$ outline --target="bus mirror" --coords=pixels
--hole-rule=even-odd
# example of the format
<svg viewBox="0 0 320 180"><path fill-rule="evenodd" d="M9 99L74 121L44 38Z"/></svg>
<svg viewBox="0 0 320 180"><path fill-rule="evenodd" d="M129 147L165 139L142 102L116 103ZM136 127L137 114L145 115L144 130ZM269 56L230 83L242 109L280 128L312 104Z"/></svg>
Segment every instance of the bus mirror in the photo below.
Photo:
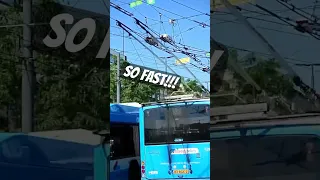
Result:
<svg viewBox="0 0 320 180"><path fill-rule="evenodd" d="M97 131L93 131L93 134L101 136L108 137L110 136L110 131L108 130L95 130Z"/></svg>

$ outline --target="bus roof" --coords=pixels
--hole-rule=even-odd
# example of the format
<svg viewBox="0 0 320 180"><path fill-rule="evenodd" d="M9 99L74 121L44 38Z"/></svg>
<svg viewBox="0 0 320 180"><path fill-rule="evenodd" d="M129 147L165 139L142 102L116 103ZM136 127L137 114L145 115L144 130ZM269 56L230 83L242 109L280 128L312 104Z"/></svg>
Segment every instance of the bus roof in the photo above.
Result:
<svg viewBox="0 0 320 180"><path fill-rule="evenodd" d="M159 102L152 102L144 103L143 102L142 107L149 106L155 106L169 104L183 103L188 102L197 102L210 101L210 99L208 98L201 98L197 99L190 99L184 100L186 99L182 100L167 101Z"/></svg>
<svg viewBox="0 0 320 180"><path fill-rule="evenodd" d="M135 107L141 107L141 104L140 104L136 102L132 102L130 103L120 103L118 104L128 106Z"/></svg>
<svg viewBox="0 0 320 180"><path fill-rule="evenodd" d="M136 103L125 103L121 104L110 104L110 122L113 123L122 123L135 124L139 122L139 118L138 120L139 114L139 110L141 106L140 104Z"/></svg>
<svg viewBox="0 0 320 180"><path fill-rule="evenodd" d="M11 138L12 137L19 136L20 135L24 135L21 133L13 133L1 132L0 135L0 144L2 141L6 141L6 140Z"/></svg>

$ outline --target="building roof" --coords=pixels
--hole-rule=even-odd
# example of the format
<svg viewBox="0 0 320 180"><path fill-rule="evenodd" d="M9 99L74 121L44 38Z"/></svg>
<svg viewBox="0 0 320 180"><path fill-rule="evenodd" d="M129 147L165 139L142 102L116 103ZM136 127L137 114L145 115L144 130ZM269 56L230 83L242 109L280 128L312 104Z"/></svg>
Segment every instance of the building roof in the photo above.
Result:
<svg viewBox="0 0 320 180"><path fill-rule="evenodd" d="M65 141L83 144L92 145L96 145L100 144L100 139L102 138L98 135L93 134L93 132L89 130L81 129L68 129L66 130L60 130L48 131L32 132L28 133L28 135L36 137L47 138L52 139Z"/></svg>

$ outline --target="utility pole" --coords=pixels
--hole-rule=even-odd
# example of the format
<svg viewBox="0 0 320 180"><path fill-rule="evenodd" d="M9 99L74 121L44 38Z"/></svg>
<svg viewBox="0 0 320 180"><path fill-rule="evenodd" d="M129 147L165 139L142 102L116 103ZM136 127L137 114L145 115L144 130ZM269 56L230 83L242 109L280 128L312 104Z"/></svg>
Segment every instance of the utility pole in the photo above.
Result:
<svg viewBox="0 0 320 180"><path fill-rule="evenodd" d="M320 66L320 64L318 63L312 63L310 64L294 64L297 66L311 67L311 86L313 90L314 88L314 66Z"/></svg>
<svg viewBox="0 0 320 180"><path fill-rule="evenodd" d="M116 79L117 85L117 103L120 103L121 101L121 90L120 75L120 58L121 54L119 53L118 52L117 59L117 75Z"/></svg>
<svg viewBox="0 0 320 180"><path fill-rule="evenodd" d="M33 81L34 75L34 67L32 53L32 31L30 26L32 19L32 0L23 0L23 47L22 70L22 132L27 133L32 131L33 129L33 117L34 99L33 95L34 85Z"/></svg>
<svg viewBox="0 0 320 180"><path fill-rule="evenodd" d="M168 96L168 91L166 86L165 89L163 97ZM167 73L167 65L168 67L167 62L167 58L165 58L165 73Z"/></svg>
<svg viewBox="0 0 320 180"><path fill-rule="evenodd" d="M10 132L14 132L16 129L15 118L14 120L13 113L13 106L9 104L8 106L7 104L7 113L8 127L8 131Z"/></svg>
<svg viewBox="0 0 320 180"><path fill-rule="evenodd" d="M209 85L210 81L206 81L203 83L206 83L207 89L209 89Z"/></svg>

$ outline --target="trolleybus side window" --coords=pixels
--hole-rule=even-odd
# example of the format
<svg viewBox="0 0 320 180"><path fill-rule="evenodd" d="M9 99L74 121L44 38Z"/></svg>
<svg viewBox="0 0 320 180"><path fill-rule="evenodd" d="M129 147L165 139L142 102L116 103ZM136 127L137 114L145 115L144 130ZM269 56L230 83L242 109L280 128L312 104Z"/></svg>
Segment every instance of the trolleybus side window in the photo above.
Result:
<svg viewBox="0 0 320 180"><path fill-rule="evenodd" d="M38 165L46 165L50 162L45 154L37 145L30 141L25 138L17 136L7 140L1 143L0 150L0 158L3 158L6 162L13 163L21 164Z"/></svg>
<svg viewBox="0 0 320 180"><path fill-rule="evenodd" d="M121 159L131 157L135 157L135 149L134 142L133 137L134 139L133 132L133 127L128 125L111 125L112 130L110 134L111 135L110 139L111 139L110 143L111 147L111 159Z"/></svg>

